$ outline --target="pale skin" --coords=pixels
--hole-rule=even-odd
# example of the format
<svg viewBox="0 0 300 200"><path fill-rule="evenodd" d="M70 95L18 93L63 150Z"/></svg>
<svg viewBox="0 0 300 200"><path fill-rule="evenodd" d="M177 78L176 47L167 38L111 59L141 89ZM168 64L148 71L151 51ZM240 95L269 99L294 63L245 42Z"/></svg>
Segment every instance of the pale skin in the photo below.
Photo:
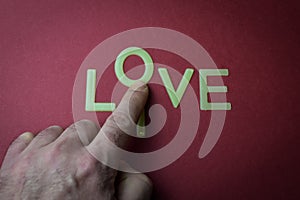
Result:
<svg viewBox="0 0 300 200"><path fill-rule="evenodd" d="M101 143L99 135L99 131L103 131L117 145L121 147L124 143L123 138L124 133L117 124L129 129L127 121L130 115L132 120L136 122L146 102L148 95L148 88L143 82L136 82L127 92L119 105L112 115L108 118L100 130L94 122L86 120L79 121L65 129L58 126L51 126L40 132L36 135L29 132L25 132L12 142L8 150L1 167L0 174L0 193L1 199L26 199L30 200L39 199L56 200L60 199L65 200L88 199L107 200L146 200L151 198L152 184L150 180L146 175L139 173L131 173L119 172L101 163L91 155L87 149L91 149L97 151L105 152ZM79 139L77 131L81 134L87 134L88 140L85 144ZM128 111L128 102L129 104L129 114Z"/></svg>

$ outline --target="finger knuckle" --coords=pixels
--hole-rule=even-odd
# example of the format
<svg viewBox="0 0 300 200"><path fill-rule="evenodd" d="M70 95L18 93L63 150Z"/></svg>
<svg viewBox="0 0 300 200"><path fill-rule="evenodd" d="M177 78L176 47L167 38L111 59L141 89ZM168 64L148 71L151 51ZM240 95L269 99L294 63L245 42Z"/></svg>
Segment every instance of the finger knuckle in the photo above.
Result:
<svg viewBox="0 0 300 200"><path fill-rule="evenodd" d="M77 162L78 162L76 175L78 179L80 179L84 177L86 177L94 173L95 173L96 169L96 163L95 159L88 154L84 154L84 155L79 157Z"/></svg>
<svg viewBox="0 0 300 200"><path fill-rule="evenodd" d="M81 120L76 123L76 124L85 126L90 127L97 128L97 124L94 122L90 120L84 119L85 120Z"/></svg>
<svg viewBox="0 0 300 200"><path fill-rule="evenodd" d="M130 113L119 112L121 111L113 113L111 120L112 118L112 124L113 122L115 126L123 131L130 131L133 125L133 122L129 114Z"/></svg>

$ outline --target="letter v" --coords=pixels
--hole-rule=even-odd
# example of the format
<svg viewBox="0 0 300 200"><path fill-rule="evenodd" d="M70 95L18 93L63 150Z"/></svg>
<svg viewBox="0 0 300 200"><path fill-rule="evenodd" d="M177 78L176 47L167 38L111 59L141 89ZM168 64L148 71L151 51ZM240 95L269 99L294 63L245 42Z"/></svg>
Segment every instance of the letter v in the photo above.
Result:
<svg viewBox="0 0 300 200"><path fill-rule="evenodd" d="M171 101L175 109L176 108L177 108L188 85L193 74L194 70L189 68L185 70L185 72L181 81L178 86L177 90L175 91L174 87L170 79L170 77L166 68L159 68L158 70L161 78L164 84Z"/></svg>

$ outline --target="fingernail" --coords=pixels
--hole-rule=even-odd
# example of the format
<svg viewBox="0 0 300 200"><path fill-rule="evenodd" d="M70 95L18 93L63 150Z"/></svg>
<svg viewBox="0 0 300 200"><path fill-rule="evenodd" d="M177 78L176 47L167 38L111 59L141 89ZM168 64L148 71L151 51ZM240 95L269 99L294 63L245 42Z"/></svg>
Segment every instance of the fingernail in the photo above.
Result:
<svg viewBox="0 0 300 200"><path fill-rule="evenodd" d="M137 91L145 91L143 90L147 89L147 84L142 81L139 80L135 82L131 87L132 90Z"/></svg>
<svg viewBox="0 0 300 200"><path fill-rule="evenodd" d="M53 125L51 126L50 126L46 129L57 129L58 131L62 131L63 129L63 128L57 125Z"/></svg>
<svg viewBox="0 0 300 200"><path fill-rule="evenodd" d="M33 139L33 134L30 132L25 132L19 136L24 140L29 141Z"/></svg>

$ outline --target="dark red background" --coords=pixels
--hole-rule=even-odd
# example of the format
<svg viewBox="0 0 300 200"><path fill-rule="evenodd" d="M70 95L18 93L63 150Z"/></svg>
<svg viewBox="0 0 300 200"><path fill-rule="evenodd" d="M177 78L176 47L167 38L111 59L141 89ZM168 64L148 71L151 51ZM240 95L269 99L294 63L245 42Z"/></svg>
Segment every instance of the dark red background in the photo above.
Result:
<svg viewBox="0 0 300 200"><path fill-rule="evenodd" d="M41 1L23 1L7 0L0 3L0 102L0 155L2 159L10 143L17 135L28 130L37 132L50 125L56 124L66 127L73 122L72 109L72 90L77 70L88 53L97 45L110 36L129 29L150 26L170 28L188 35L198 41L209 53L219 68L228 68L231 75L223 79L229 89L228 100L232 103L233 109L227 113L226 123L219 141L211 153L203 159L198 159L198 152L203 140L205 132L199 131L193 144L181 158L166 168L148 174L155 184L154 199L170 199L174 200L189 199L299 199L299 85L299 15L300 11L296 1L222 1L218 0L206 1L105 1L73 1L69 0ZM176 62L172 56L163 56L158 52L153 52L153 59L161 63L166 63L182 71L184 62ZM205 131L210 113L201 111L201 127ZM152 141L169 141L173 133L164 133L156 136ZM110 89L100 85L105 98L110 99ZM156 101L159 89L151 86L152 100ZM171 108L167 95L161 90L163 103ZM113 70L108 69L107 76L116 82ZM192 83L198 85L197 73L192 79ZM177 128L167 124L166 132ZM161 148L163 143L154 145ZM102 114L101 122L107 114Z"/></svg>

